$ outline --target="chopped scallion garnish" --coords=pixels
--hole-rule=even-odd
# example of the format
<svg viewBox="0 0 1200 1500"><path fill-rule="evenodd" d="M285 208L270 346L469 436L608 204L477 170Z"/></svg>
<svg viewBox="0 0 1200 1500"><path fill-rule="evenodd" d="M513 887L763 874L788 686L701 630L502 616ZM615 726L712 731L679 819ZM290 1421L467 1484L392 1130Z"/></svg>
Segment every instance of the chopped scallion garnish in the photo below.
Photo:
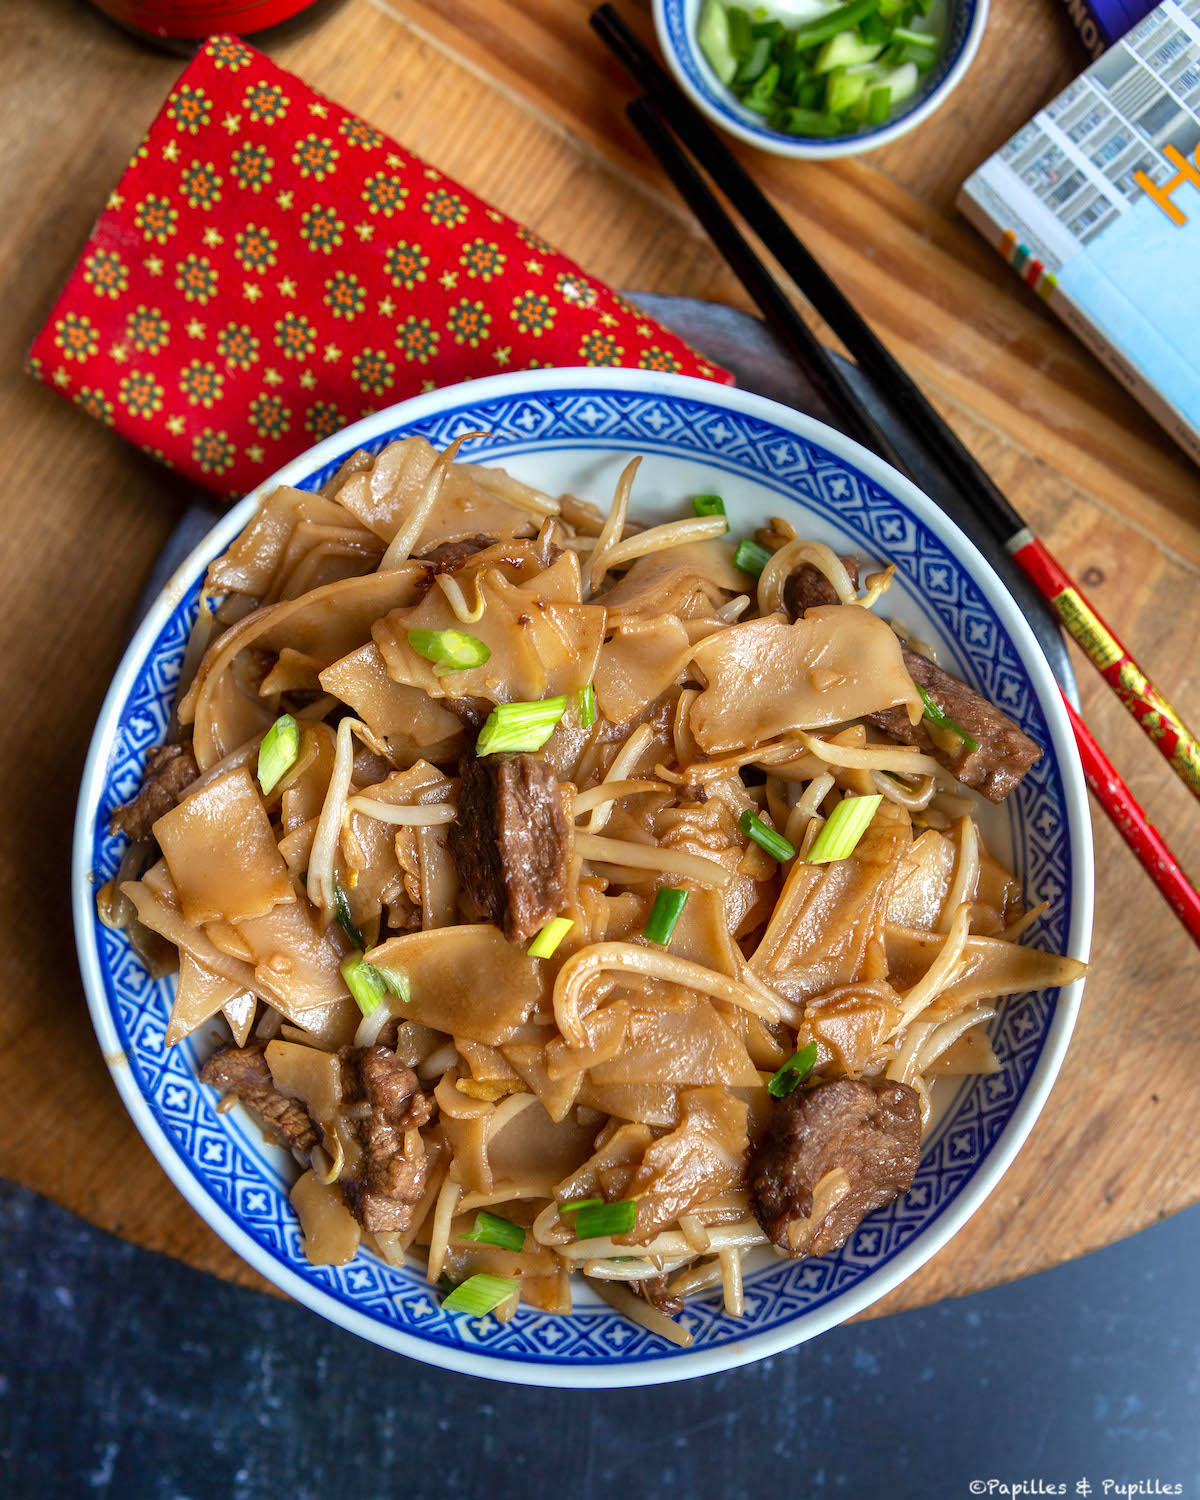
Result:
<svg viewBox="0 0 1200 1500"><path fill-rule="evenodd" d="M277 719L268 730L260 743L257 766L257 775L260 787L264 796L270 793L299 757L300 733L296 720L290 714L284 714Z"/></svg>
<svg viewBox="0 0 1200 1500"><path fill-rule="evenodd" d="M535 702L517 702L498 705L489 715L479 734L475 752L480 756L496 753L516 753L537 751L546 743L566 709L566 696L558 696Z"/></svg>
<svg viewBox="0 0 1200 1500"><path fill-rule="evenodd" d="M778 1069L768 1082L767 1087L768 1093L775 1098L781 1098L790 1095L811 1070L817 1061L818 1049L816 1042L811 1042L799 1050Z"/></svg>
<svg viewBox="0 0 1200 1500"><path fill-rule="evenodd" d="M340 884L335 878L333 885L335 917L342 930L357 949L362 950L366 946L361 932L355 923L345 894Z"/></svg>
<svg viewBox="0 0 1200 1500"><path fill-rule="evenodd" d="M405 1003L409 1002L411 998L411 989L407 973L403 970L395 967L382 965L376 963L371 965L375 972L382 980L387 990Z"/></svg>
<svg viewBox="0 0 1200 1500"><path fill-rule="evenodd" d="M388 992L388 986L381 974L370 964L366 962L360 951L343 960L340 966L342 976L352 996L364 1017L372 1015L382 1004Z"/></svg>
<svg viewBox="0 0 1200 1500"><path fill-rule="evenodd" d="M979 750L978 741L959 725L956 721L946 714L920 684L916 685L924 706L924 717L936 726L957 736L967 747L972 752Z"/></svg>
<svg viewBox="0 0 1200 1500"><path fill-rule="evenodd" d="M559 1209L560 1216L576 1212L582 1209L601 1205L606 1201L599 1197L593 1197L560 1204Z"/></svg>
<svg viewBox="0 0 1200 1500"><path fill-rule="evenodd" d="M525 1232L522 1227L504 1218L484 1211L477 1212L473 1229L460 1235L460 1239L494 1245L511 1251L520 1251L524 1245Z"/></svg>
<svg viewBox="0 0 1200 1500"><path fill-rule="evenodd" d="M697 39L702 50L721 82L728 85L732 81L738 65L731 44L730 14L720 0L706 0L701 9L697 30Z"/></svg>
<svg viewBox="0 0 1200 1500"><path fill-rule="evenodd" d="M548 958L553 954L567 933L574 925L573 919L556 917L544 925L536 935L527 950L528 954L536 958Z"/></svg>
<svg viewBox="0 0 1200 1500"><path fill-rule="evenodd" d="M669 943L688 898L688 892L675 888L663 887L657 892L649 918L644 928L643 935L649 941L663 946Z"/></svg>
<svg viewBox="0 0 1200 1500"><path fill-rule="evenodd" d="M850 857L870 823L882 800L882 795L844 797L836 806L817 836L806 857L807 863L823 863Z"/></svg>
<svg viewBox="0 0 1200 1500"><path fill-rule="evenodd" d="M613 1203L586 1204L578 1208L575 1219L575 1231L578 1239L583 1240L610 1236L631 1231L636 1221L637 1205L634 1200L624 1200Z"/></svg>
<svg viewBox="0 0 1200 1500"><path fill-rule="evenodd" d="M858 24L879 8L879 0L850 0L850 2L823 14L797 28L791 35L791 47L796 53L818 44Z"/></svg>
<svg viewBox="0 0 1200 1500"><path fill-rule="evenodd" d="M705 494L694 497L693 502L694 513L699 517L719 516L725 517L726 513L723 499L717 494ZM728 522L726 522L726 533L728 530Z"/></svg>
<svg viewBox="0 0 1200 1500"><path fill-rule="evenodd" d="M442 1310L449 1313L483 1316L510 1298L519 1287L516 1280L483 1273L478 1273L467 1278L445 1297L442 1303Z"/></svg>
<svg viewBox="0 0 1200 1500"><path fill-rule="evenodd" d="M933 0L854 0L824 8L793 26L757 7L752 13L739 5L723 5L720 0L703 0L696 23L696 41L718 80L732 91L745 107L764 117L773 131L818 137L847 136L864 126L881 124L919 89L920 74L934 66L942 49L942 27L923 30L919 19L928 15Z"/></svg>
<svg viewBox="0 0 1200 1500"><path fill-rule="evenodd" d="M577 700L579 716L582 727L590 727L595 723L597 714L594 685L590 683L578 691Z"/></svg>
<svg viewBox="0 0 1200 1500"><path fill-rule="evenodd" d="M734 556L734 566L755 577L759 577L772 555L768 549L744 537L739 543Z"/></svg>
<svg viewBox="0 0 1200 1500"><path fill-rule="evenodd" d="M408 631L408 642L414 651L434 664L434 675L439 677L451 672L467 670L483 665L490 658L491 650L483 641L462 631L451 629L436 630L412 629Z"/></svg>
<svg viewBox="0 0 1200 1500"><path fill-rule="evenodd" d="M747 808L742 813L739 819L739 828L742 834L755 842L776 860L780 862L793 858L796 852L795 847L783 836L769 827L761 817Z"/></svg>

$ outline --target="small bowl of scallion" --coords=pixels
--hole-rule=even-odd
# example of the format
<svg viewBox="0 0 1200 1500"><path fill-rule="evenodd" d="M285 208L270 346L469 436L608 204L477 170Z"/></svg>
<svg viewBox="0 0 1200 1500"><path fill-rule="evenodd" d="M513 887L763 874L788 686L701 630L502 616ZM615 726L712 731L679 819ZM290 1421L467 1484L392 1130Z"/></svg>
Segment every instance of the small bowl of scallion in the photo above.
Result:
<svg viewBox="0 0 1200 1500"><path fill-rule="evenodd" d="M974 56L986 25L988 0L780 0L742 5L721 0L653 0L659 44L679 84L706 115L729 133L772 153L801 158L831 157L864 152L891 142L933 113L962 79Z"/></svg>

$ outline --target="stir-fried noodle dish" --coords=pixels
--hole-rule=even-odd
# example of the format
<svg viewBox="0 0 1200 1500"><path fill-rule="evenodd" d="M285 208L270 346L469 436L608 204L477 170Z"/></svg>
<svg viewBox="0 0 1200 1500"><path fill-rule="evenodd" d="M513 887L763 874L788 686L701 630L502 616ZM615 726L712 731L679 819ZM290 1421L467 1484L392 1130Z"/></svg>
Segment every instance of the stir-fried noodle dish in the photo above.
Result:
<svg viewBox="0 0 1200 1500"><path fill-rule="evenodd" d="M678 521L638 524L633 458L607 507L545 492L412 438L350 458L319 495L278 488L208 573L166 744L151 752L141 792L112 821L130 840L117 877L99 893L102 919L123 928L152 973L179 972L167 1043L200 1032L203 1081L293 1152L299 1171L290 1195L311 1262L342 1265L366 1247L390 1262L424 1265L448 1312L511 1318L518 1304L567 1314L579 1274L617 1310L680 1345L691 1337L678 1318L687 1296L709 1293L741 1313L744 1257L758 1246L792 1258L833 1253L868 1214L911 1186L938 1081L998 1070L987 1027L1000 997L1072 981L1083 966L1021 944L1032 919L1011 873L984 845L975 811L1010 794L1041 752L1014 722L934 663L932 649L886 616L891 567L837 554L777 519L750 537L730 533L720 497L680 495Z"/></svg>

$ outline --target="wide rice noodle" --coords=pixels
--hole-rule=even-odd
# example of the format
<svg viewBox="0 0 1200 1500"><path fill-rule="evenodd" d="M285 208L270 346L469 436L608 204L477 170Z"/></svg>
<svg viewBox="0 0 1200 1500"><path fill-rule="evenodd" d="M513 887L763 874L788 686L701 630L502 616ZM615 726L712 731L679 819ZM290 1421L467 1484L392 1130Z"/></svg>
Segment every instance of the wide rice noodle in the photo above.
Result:
<svg viewBox="0 0 1200 1500"><path fill-rule="evenodd" d="M1022 912L1013 881L983 845L971 798L929 754L879 739L867 716L902 705L915 723L922 709L893 627L870 612L892 582L891 564L871 574L860 597L837 553L777 522L762 539L774 549L751 596L720 517L680 516L641 528L631 505L639 458L625 464L606 512L575 496L554 497L495 468L453 462L466 433L440 455L418 437L350 458L320 496L278 490L211 572L173 727L191 743L200 771L101 899L106 920L179 954L180 976L167 1042L226 1025L240 1046L254 1033L321 1129L293 1198L313 1258L342 1265L362 1238L347 1188L379 1126L368 1099L347 1090L341 1047L383 1048L414 1073L423 1109L390 1128L414 1201L372 1242L392 1265L423 1257L430 1282L482 1272L513 1278L529 1306L565 1314L576 1272L628 1318L682 1347L692 1335L647 1298L718 1293L729 1316L744 1315L747 1280L767 1238L754 1216L747 1154L772 1117L767 1079L810 1038L820 1046L813 1082L846 1075L909 1084L927 1123L934 1080L998 1067L986 1029L1003 995L1077 979L1081 964L1016 944L1044 911ZM571 924L553 951L537 957L481 915L451 844L464 831L486 862L491 838L458 788L481 721L495 706L562 694L565 709L539 755L559 792L567 833L560 912ZM813 866L806 855L840 797L877 793L885 799L846 858ZM488 646L486 662L441 676L409 640L411 629L460 630ZM299 757L265 796L255 778L261 737L285 711L302 727ZM350 999L340 966L358 940L392 987L367 1016ZM571 1205L588 1198L637 1204L633 1231L580 1238ZM506 903L537 870L548 835L536 809L517 814L521 868L501 867ZM788 579L807 564L828 581L839 601L788 619ZM795 1247L851 1185L836 1165L813 1186L813 1216L796 1222ZM741 832L745 813L767 817L798 851L780 863ZM685 897L669 942L644 935L663 887ZM519 1249L464 1237L483 1210L519 1229ZM582 688L593 685L597 716L584 723Z"/></svg>

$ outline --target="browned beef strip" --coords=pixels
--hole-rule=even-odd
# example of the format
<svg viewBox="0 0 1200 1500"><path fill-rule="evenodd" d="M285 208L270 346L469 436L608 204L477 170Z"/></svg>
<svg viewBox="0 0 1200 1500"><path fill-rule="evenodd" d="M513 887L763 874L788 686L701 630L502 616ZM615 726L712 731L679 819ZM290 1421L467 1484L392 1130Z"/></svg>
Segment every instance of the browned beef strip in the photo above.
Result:
<svg viewBox="0 0 1200 1500"><path fill-rule="evenodd" d="M406 1150L406 1132L428 1123L432 1113L431 1099L420 1091L417 1076L383 1045L345 1049L339 1054L343 1063L344 1099L348 1105L367 1104L368 1112L354 1123L362 1151L353 1171L340 1179L344 1199L353 1214L368 1232L388 1231L401 1232L412 1227L414 1208L425 1191L429 1162L423 1150L411 1156Z"/></svg>
<svg viewBox="0 0 1200 1500"><path fill-rule="evenodd" d="M835 605L840 602L836 592L824 574L811 564L804 563L790 576L784 586L784 603L792 618L799 620L807 609L822 606ZM857 558L849 556L841 558L854 587L858 588L859 566Z"/></svg>
<svg viewBox="0 0 1200 1500"><path fill-rule="evenodd" d="M471 556L494 545L498 539L482 534L443 543L434 546L415 556L413 560L424 564L426 572L416 585L415 596L418 601L428 593L439 574L456 572Z"/></svg>
<svg viewBox="0 0 1200 1500"><path fill-rule="evenodd" d="M416 586L416 599L420 600L427 594L439 573L456 573L474 554L501 545L502 539L482 534L438 544L415 556L413 560L424 564L427 570ZM541 566L548 567L560 556L563 550L547 538L537 555Z"/></svg>
<svg viewBox="0 0 1200 1500"><path fill-rule="evenodd" d="M869 720L895 741L916 746L937 759L963 784L977 790L994 802L1002 802L1041 755L1041 750L1007 715L921 654L902 646L907 671L942 710L978 742L979 749L971 752L964 741L940 736L940 743L931 734L927 719L910 724L906 707L894 707L868 716ZM806 563L793 573L784 587L784 601L793 619L799 619L808 608L838 603L835 592L822 572ZM859 568L856 558L843 556L842 561L857 587Z"/></svg>
<svg viewBox="0 0 1200 1500"><path fill-rule="evenodd" d="M463 890L479 918L500 925L511 942L525 942L560 911L566 900L566 881L573 827L565 809L563 790L549 765L529 754L478 757L471 751L460 762L461 788L457 818L449 827L449 846Z"/></svg>
<svg viewBox="0 0 1200 1500"><path fill-rule="evenodd" d="M638 1281L632 1281L626 1284L633 1293L643 1298L648 1304L669 1317L675 1317L683 1311L684 1303L682 1298L671 1294L668 1290L669 1279L665 1274Z"/></svg>
<svg viewBox="0 0 1200 1500"><path fill-rule="evenodd" d="M441 700L440 706L460 719L465 727L478 733L488 716L493 706L489 700L472 696L448 697Z"/></svg>
<svg viewBox="0 0 1200 1500"><path fill-rule="evenodd" d="M198 777L199 770L190 746L173 744L151 748L149 752L141 788L133 800L113 813L110 822L110 832L114 833L124 832L133 842L150 838L153 824L176 805L182 792Z"/></svg>
<svg viewBox="0 0 1200 1500"><path fill-rule="evenodd" d="M826 1081L775 1102L771 1127L751 1159L752 1196L756 1217L770 1239L789 1254L825 1255L841 1247L866 1214L886 1204L911 1185L918 1166L921 1124L917 1092L902 1083L885 1082L875 1086L843 1078ZM813 1223L814 1189L823 1177L840 1167L849 1188L818 1221Z"/></svg>
<svg viewBox="0 0 1200 1500"><path fill-rule="evenodd" d="M256 1042L244 1047L228 1046L220 1048L209 1057L200 1072L200 1080L226 1094L233 1094L279 1136L287 1146L307 1156L318 1142L318 1131L303 1104L282 1094L275 1086L265 1056L266 1042Z"/></svg>
<svg viewBox="0 0 1200 1500"><path fill-rule="evenodd" d="M977 751L946 730L936 741L925 718L911 725L905 707L889 708L868 716L869 720L897 742L917 746L933 756L963 784L977 790L994 803L1003 801L1040 757L1041 749L1006 714L926 657L905 647L902 651L906 669L940 709L978 742Z"/></svg>

